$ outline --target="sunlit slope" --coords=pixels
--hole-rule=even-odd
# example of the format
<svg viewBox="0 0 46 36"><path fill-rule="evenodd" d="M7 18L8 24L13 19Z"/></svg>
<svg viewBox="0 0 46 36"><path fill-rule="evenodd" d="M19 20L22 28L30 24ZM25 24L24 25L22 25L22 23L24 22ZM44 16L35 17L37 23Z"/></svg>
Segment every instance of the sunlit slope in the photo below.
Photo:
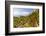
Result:
<svg viewBox="0 0 46 36"><path fill-rule="evenodd" d="M17 26L18 28L23 27L37 27L39 24L39 10L37 8L36 10L32 12L33 13L27 16L15 17L14 15L13 20L13 25L16 29Z"/></svg>

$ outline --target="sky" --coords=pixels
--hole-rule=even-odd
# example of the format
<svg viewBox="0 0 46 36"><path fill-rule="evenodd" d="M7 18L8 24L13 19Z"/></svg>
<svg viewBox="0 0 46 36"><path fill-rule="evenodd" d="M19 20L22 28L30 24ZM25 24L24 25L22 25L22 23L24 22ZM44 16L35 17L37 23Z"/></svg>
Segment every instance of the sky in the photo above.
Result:
<svg viewBox="0 0 46 36"><path fill-rule="evenodd" d="M13 16L18 17L22 16L26 16L32 13L33 9L29 8L14 8L13 11Z"/></svg>

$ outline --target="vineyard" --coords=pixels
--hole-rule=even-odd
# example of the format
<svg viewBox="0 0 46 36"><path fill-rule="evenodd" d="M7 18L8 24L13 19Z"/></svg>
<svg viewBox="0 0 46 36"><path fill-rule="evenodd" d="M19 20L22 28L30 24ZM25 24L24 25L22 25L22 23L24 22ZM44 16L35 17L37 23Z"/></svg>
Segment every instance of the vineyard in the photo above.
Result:
<svg viewBox="0 0 46 36"><path fill-rule="evenodd" d="M27 16L15 17L14 15L13 20L13 24L14 28L19 28L30 27L38 27L39 25L39 9L36 9L36 10L31 13L33 14L30 14Z"/></svg>

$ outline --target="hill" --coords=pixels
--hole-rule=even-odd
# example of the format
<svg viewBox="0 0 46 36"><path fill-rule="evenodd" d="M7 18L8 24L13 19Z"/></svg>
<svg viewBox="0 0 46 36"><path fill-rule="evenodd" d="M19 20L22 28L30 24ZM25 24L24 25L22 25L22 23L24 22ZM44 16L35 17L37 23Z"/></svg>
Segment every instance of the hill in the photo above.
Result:
<svg viewBox="0 0 46 36"><path fill-rule="evenodd" d="M24 27L35 27L39 26L39 10L37 8L36 10L32 12L33 13L27 16L15 17L14 15L13 20L13 24L15 28L18 27L18 28L21 27L21 28Z"/></svg>

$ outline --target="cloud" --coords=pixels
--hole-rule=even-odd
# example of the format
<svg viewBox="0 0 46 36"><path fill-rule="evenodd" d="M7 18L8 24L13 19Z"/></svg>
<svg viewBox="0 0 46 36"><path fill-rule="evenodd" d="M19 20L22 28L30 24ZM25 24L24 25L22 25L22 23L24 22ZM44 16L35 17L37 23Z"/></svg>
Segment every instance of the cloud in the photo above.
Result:
<svg viewBox="0 0 46 36"><path fill-rule="evenodd" d="M14 12L14 16L16 17L23 16L27 16L33 12Z"/></svg>
<svg viewBox="0 0 46 36"><path fill-rule="evenodd" d="M31 9L14 9L13 12L13 16L18 17L23 16L27 16L32 13L33 10Z"/></svg>

